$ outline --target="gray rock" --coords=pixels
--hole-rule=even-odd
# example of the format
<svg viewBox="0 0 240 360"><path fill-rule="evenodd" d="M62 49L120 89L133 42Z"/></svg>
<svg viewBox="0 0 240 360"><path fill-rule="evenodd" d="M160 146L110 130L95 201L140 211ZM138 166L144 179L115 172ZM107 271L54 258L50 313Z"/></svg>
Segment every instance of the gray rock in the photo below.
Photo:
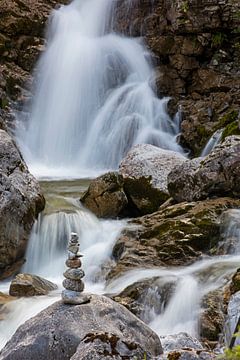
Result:
<svg viewBox="0 0 240 360"><path fill-rule="evenodd" d="M84 289L84 284L81 280L75 281L77 280L64 279L63 284L63 285L65 289L74 291L78 292L82 292Z"/></svg>
<svg viewBox="0 0 240 360"><path fill-rule="evenodd" d="M0 360L54 360L85 359L86 351L89 357L90 348L93 353L99 353L99 345L101 350L108 349L115 356L126 354L126 350L131 360L131 354L141 359L143 350L152 357L159 356L162 352L160 341L158 337L151 329L122 306L103 296L92 295L90 303L86 304L73 306L65 305L60 302L54 304L20 326L16 332L0 353ZM87 357L86 359L98 359L96 358Z"/></svg>
<svg viewBox="0 0 240 360"><path fill-rule="evenodd" d="M87 294L83 294L83 293L70 290L63 290L62 293L62 300L64 304L78 305L86 303L90 301L91 297L91 296Z"/></svg>
<svg viewBox="0 0 240 360"><path fill-rule="evenodd" d="M35 178L30 174L24 161L12 138L4 131L0 129L0 192L1 196L0 207L0 278L8 277L16 271L16 262L20 268L22 262L30 232L33 224L39 212L44 209L45 202L39 185Z"/></svg>
<svg viewBox="0 0 240 360"><path fill-rule="evenodd" d="M141 214L151 213L158 210L159 206L165 202L169 198L169 194L167 186L167 177L170 171L176 166L185 162L186 158L180 154L169 150L164 150L149 144L141 144L133 147L122 161L119 170L119 174L123 177L124 185L124 189L128 197L130 198Z"/></svg>
<svg viewBox="0 0 240 360"><path fill-rule="evenodd" d="M184 360L211 360L219 358L219 356L213 352L208 351L204 350L185 349L183 350L178 350L172 351L159 357L158 360L167 360L171 359Z"/></svg>
<svg viewBox="0 0 240 360"><path fill-rule="evenodd" d="M207 157L187 161L173 169L168 176L168 189L171 196L178 202L201 200L210 197L234 196L238 197L240 194L240 184L239 180L240 174L240 136L228 136L222 144L218 145Z"/></svg>
<svg viewBox="0 0 240 360"><path fill-rule="evenodd" d="M69 269L65 271L63 275L64 275L65 278L72 280L81 280L85 275L84 271L81 269Z"/></svg>
<svg viewBox="0 0 240 360"><path fill-rule="evenodd" d="M81 202L90 210L97 216L101 218L115 218L119 216L127 205L128 201L126 196L123 190L123 186L122 179L117 173L110 172L99 177L92 181L87 191L81 198Z"/></svg>
<svg viewBox="0 0 240 360"><path fill-rule="evenodd" d="M177 334L173 335L164 336L160 337L162 345L164 352L168 352L174 350L178 350L182 349L187 348L202 350L204 348L203 347L199 341L186 333L181 332Z"/></svg>
<svg viewBox="0 0 240 360"><path fill-rule="evenodd" d="M71 259L73 260L67 259L65 263L67 267L74 269L76 269L80 267L81 267L82 264L80 259Z"/></svg>
<svg viewBox="0 0 240 360"><path fill-rule="evenodd" d="M22 297L26 297L40 295L45 295L54 290L57 289L57 285L45 279L35 275L27 274L18 274L12 281L10 285L9 293L11 296Z"/></svg>

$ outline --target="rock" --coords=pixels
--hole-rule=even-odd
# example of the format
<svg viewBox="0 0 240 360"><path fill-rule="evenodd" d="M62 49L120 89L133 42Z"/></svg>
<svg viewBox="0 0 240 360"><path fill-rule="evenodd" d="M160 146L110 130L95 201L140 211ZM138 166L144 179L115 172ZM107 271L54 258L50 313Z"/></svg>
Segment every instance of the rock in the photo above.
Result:
<svg viewBox="0 0 240 360"><path fill-rule="evenodd" d="M231 295L235 294L236 292L240 292L240 270L239 268L233 276L231 280L230 287L230 291Z"/></svg>
<svg viewBox="0 0 240 360"><path fill-rule="evenodd" d="M162 266L173 266L190 264L200 258L204 254L210 254L217 253L217 245L221 238L222 213L230 208L238 208L240 204L240 200L228 198L220 198L196 202L176 204L154 213L129 221L130 227L125 229L117 241L113 249L113 257L116 262L107 276L110 279L117 277L121 274L132 269L141 268L150 268Z"/></svg>
<svg viewBox="0 0 240 360"><path fill-rule="evenodd" d="M125 192L142 215L143 214L152 213L158 209L160 205L166 201L169 197L167 186L167 177L170 171L177 165L181 164L186 161L186 158L180 154L169 150L164 150L149 144L141 144L133 147L122 161L120 165L119 172L123 179Z"/></svg>
<svg viewBox="0 0 240 360"><path fill-rule="evenodd" d="M35 275L27 274L18 274L12 281L10 285L9 293L11 296L22 297L36 296L41 295L45 295L49 293L49 291L52 291L57 289L57 285L45 279Z"/></svg>
<svg viewBox="0 0 240 360"><path fill-rule="evenodd" d="M87 294L84 294L78 291L67 290L63 290L62 293L62 300L64 304L76 305L83 304L89 302L91 298L92 297Z"/></svg>
<svg viewBox="0 0 240 360"><path fill-rule="evenodd" d="M92 295L90 303L73 306L65 305L60 302L54 304L20 326L14 335L0 353L0 360L17 360L21 359L28 360L56 359L60 360L79 359L83 359L86 353L86 359L92 359L89 354L91 350L94 355L93 359L107 351L104 356L108 355L112 358L121 359L127 354L130 358L142 358L143 349L149 358L153 358L161 354L162 350L159 338L150 328L138 319L122 306L103 296ZM102 356L97 358L104 359Z"/></svg>
<svg viewBox="0 0 240 360"><path fill-rule="evenodd" d="M0 279L13 274L17 270L14 265L17 263L21 266L32 226L40 211L44 210L45 201L38 183L34 177L30 174L22 157L14 142L8 134L4 131L0 129L0 191L1 195L0 210Z"/></svg>
<svg viewBox="0 0 240 360"><path fill-rule="evenodd" d="M92 181L87 191L81 198L81 202L97 216L103 218L115 218L121 215L128 202L127 198L123 190L123 184L121 176L114 172L110 172L99 177Z"/></svg>
<svg viewBox="0 0 240 360"><path fill-rule="evenodd" d="M82 264L80 259L72 259L74 260L67 259L65 263L67 267L74 269L76 269L82 266L80 265Z"/></svg>
<svg viewBox="0 0 240 360"><path fill-rule="evenodd" d="M123 340L118 336L106 333L94 333L86 335L84 341L80 343L75 354L71 358L71 360L78 360L82 359L89 360L100 360L98 359L106 360L115 359L113 360L132 359L143 359L147 355L145 350L141 345L130 340ZM148 359L153 358L148 356Z"/></svg>
<svg viewBox="0 0 240 360"><path fill-rule="evenodd" d="M177 202L186 201L191 201L205 199L209 197L234 196L236 197L240 195L240 184L238 180L240 175L240 136L231 136L226 138L224 142L216 147L209 155L202 159L195 159L187 161L180 165L175 167L170 173L168 177L168 189L170 194Z"/></svg>
<svg viewBox="0 0 240 360"><path fill-rule="evenodd" d="M202 350L203 348L202 344L197 339L192 337L186 333L180 332L182 333L174 334L175 335L162 336L160 337L162 345L164 352L169 352L175 350L185 349L187 348L199 350Z"/></svg>
<svg viewBox="0 0 240 360"><path fill-rule="evenodd" d="M227 315L225 321L224 331L225 339L225 343L229 346L232 340L233 336L237 329L236 329L238 322L240 318L240 291L232 295L229 302L227 310ZM235 339L238 343L239 345L239 339Z"/></svg>
<svg viewBox="0 0 240 360"><path fill-rule="evenodd" d="M80 280L75 280L65 279L63 282L64 289L65 287L67 290L71 290L77 292L82 292L84 289L84 283Z"/></svg>
<svg viewBox="0 0 240 360"><path fill-rule="evenodd" d="M134 283L128 286L122 291L117 295L111 296L113 300L123 305L124 306L135 315L147 324L154 320L153 314L160 314L164 305L165 308L174 291L175 287L175 280L171 278L170 279L158 277L153 278L147 279L140 281Z"/></svg>
<svg viewBox="0 0 240 360"><path fill-rule="evenodd" d="M219 358L219 354L205 350L183 349L185 350L178 350L172 351L167 354L160 357L159 360L176 360L174 359L181 360L211 360Z"/></svg>
<svg viewBox="0 0 240 360"><path fill-rule="evenodd" d="M180 103L183 107L183 115L181 143L190 150L194 156L198 156L207 141L215 131L221 127L219 123L223 117L233 110L239 112L240 106L239 100L240 84L239 66L240 62L239 35L236 30L239 26L239 19L237 15L240 9L240 2L224 0L220 2L215 0L204 1L190 0L180 0L176 1L160 0L152 2L146 1L130 2L126 0L116 0L114 26L116 31L135 37L142 37L145 43L153 56L153 63L157 74L152 81L153 88L160 97L171 96L176 105L175 113ZM208 107L212 107L212 117L208 113Z"/></svg>
<svg viewBox="0 0 240 360"><path fill-rule="evenodd" d="M78 280L82 279L85 275L84 271L81 269L69 269L64 272L64 277L71 280Z"/></svg>
<svg viewBox="0 0 240 360"><path fill-rule="evenodd" d="M202 311L199 322L200 326L199 330L201 338L205 343L210 341L211 342L218 342L219 336L223 331L224 324L225 320L224 305L223 293L223 289L218 289L210 292L203 298L202 303Z"/></svg>

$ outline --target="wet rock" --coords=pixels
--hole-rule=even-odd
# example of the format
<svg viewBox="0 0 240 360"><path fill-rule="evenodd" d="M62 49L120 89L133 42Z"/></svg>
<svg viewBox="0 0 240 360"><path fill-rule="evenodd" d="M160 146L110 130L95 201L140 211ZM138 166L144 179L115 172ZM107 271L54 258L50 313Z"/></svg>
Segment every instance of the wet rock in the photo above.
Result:
<svg viewBox="0 0 240 360"><path fill-rule="evenodd" d="M116 277L128 270L138 268L149 268L163 266L173 266L189 264L200 258L204 254L211 254L217 252L217 245L221 238L221 216L223 212L230 208L237 208L240 204L239 200L235 200L230 198L219 198L210 200L173 205L149 215L144 216L131 221L130 222L131 227L126 229L117 241L113 249L113 253L116 263L108 274L108 278Z"/></svg>
<svg viewBox="0 0 240 360"><path fill-rule="evenodd" d="M233 276L231 280L230 287L230 291L232 295L235 294L235 293L240 291L240 270L239 268Z"/></svg>
<svg viewBox="0 0 240 360"><path fill-rule="evenodd" d="M227 343L228 347L233 340L233 346L235 342L233 338L233 334L235 334L237 329L237 324L239 324L240 314L240 291L237 292L231 296L228 306L227 311L227 315L225 321L224 332L226 345ZM239 344L239 339L235 339L238 344Z"/></svg>
<svg viewBox="0 0 240 360"><path fill-rule="evenodd" d="M236 30L239 26L239 18L240 2L224 0L220 2L215 0L206 1L186 0L173 1L165 0L151 1L147 0L131 2L127 0L115 0L115 20L114 24L116 31L133 36L144 38L144 42L153 54L153 63L157 72L156 77L152 82L152 86L159 96L171 96L175 102L181 104L184 109L181 140L183 145L191 150L193 156L198 156L207 141L214 132L220 128L220 120L232 110L239 112L240 106L239 100L240 82L239 67L240 63L239 34ZM207 114L210 106L212 110L212 115Z"/></svg>
<svg viewBox="0 0 240 360"><path fill-rule="evenodd" d="M9 293L11 296L22 297L36 296L41 295L45 295L49 293L49 292L57 289L57 285L41 277L35 275L27 274L18 274L12 281L10 285Z"/></svg>
<svg viewBox="0 0 240 360"><path fill-rule="evenodd" d="M174 334L175 335L162 336L160 337L162 345L164 352L169 352L174 350L178 350L186 348L194 349L198 350L202 350L203 348L202 344L195 338L194 338L186 333L180 332L182 333Z"/></svg>
<svg viewBox="0 0 240 360"><path fill-rule="evenodd" d="M168 189L171 196L178 202L185 201L191 201L204 199L209 197L234 196L236 197L240 195L240 184L238 180L240 175L240 136L231 136L226 138L224 142L220 144L206 157L202 159L195 159L187 161L180 165L175 167L168 176Z"/></svg>
<svg viewBox="0 0 240 360"><path fill-rule="evenodd" d="M219 290L212 291L205 296L202 301L202 311L199 322L200 326L200 335L202 340L206 342L210 341L211 342L217 342L219 340L219 336L223 331L224 324L225 320L225 312L223 294L223 289L217 289Z"/></svg>
<svg viewBox="0 0 240 360"><path fill-rule="evenodd" d="M133 147L122 161L120 165L119 172L123 179L125 192L132 202L140 212L142 214L152 213L158 209L160 205L166 201L169 197L167 186L167 177L170 171L177 165L181 164L186 161L186 158L180 154L169 150L164 150L149 144L141 144Z"/></svg>
<svg viewBox="0 0 240 360"><path fill-rule="evenodd" d="M90 210L99 217L104 218L115 218L119 216L127 205L128 201L126 196L123 190L123 184L122 177L116 173L112 172L113 173L108 173L101 176L92 181L87 191L81 198L81 202Z"/></svg>
<svg viewBox="0 0 240 360"><path fill-rule="evenodd" d="M162 352L162 350L159 338L154 332L122 306L103 296L92 295L91 301L87 304L73 306L65 305L60 302L54 304L18 328L15 334L0 353L0 360L18 360L21 358L25 360L56 359L60 360L81 359L86 355L88 360L93 358L89 355L91 350L94 355L93 359L107 351L104 355L116 356L116 359L121 359L125 356L142 358L143 349L150 357L159 356Z"/></svg>
<svg viewBox="0 0 240 360"><path fill-rule="evenodd" d="M163 304L165 307L174 291L176 283L176 279L170 278L166 276L164 278L156 277L136 282L128 286L116 296L112 296L113 300L123 305L130 311L139 318L146 323L150 323L154 318L154 314L160 314L162 310Z"/></svg>
<svg viewBox="0 0 240 360"><path fill-rule="evenodd" d="M20 153L11 137L4 131L0 129L0 191L1 195L0 210L0 279L11 275L17 270L15 264L22 265L23 259L29 236L32 226L40 211L44 210L45 201L38 183L34 177L30 174L26 165Z"/></svg>

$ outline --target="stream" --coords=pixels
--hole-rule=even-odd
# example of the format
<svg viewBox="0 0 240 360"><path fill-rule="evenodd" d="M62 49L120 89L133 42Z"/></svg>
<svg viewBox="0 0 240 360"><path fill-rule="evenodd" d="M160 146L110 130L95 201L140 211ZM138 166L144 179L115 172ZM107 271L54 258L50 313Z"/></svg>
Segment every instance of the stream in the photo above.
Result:
<svg viewBox="0 0 240 360"><path fill-rule="evenodd" d="M189 266L173 268L136 269L128 272L110 282L106 282L106 273L114 261L111 256L113 247L123 229L130 225L124 220L99 220L79 203L80 195L88 188L89 178L93 178L109 169L117 169L120 161L132 146L141 143L147 143L184 154L185 152L177 142L177 138L180 131L179 116L171 119L167 112L168 98L158 99L151 85L153 77L153 67L151 63L151 56L140 39L132 39L112 32L114 0L75 0L68 5L53 11L49 23L46 51L41 56L35 71L36 75L33 99L31 105L18 116L18 126L15 134L16 140L31 171L41 182L42 188L47 201L45 210L35 223L30 237L24 265L22 271L45 277L58 285L58 289L47 296L18 299L7 304L4 319L0 321L0 348L2 348L21 324L60 298L66 255L66 247L70 232L77 232L80 238L81 250L83 254L83 268L86 274L84 279L86 291L99 294L116 294L135 282L155 277L157 281L143 295L144 313L142 317L159 336L174 334L183 331L198 338L199 332L198 322L201 311L201 299L210 291L216 289L226 283L239 266L240 259L239 246L232 246L228 255L213 258L207 257ZM176 286L167 303L162 299L158 290L165 285L175 282ZM226 241L234 236L238 245L240 238L239 229L229 218L229 229L225 231ZM9 281L0 283L0 291L7 293L9 288ZM217 144L218 138L213 138L205 151L209 151Z"/></svg>
<svg viewBox="0 0 240 360"><path fill-rule="evenodd" d="M109 282L105 282L105 275L113 261L111 257L112 249L122 230L128 225L126 220L100 220L87 210L83 208L78 200L81 193L88 187L89 179L70 181L45 181L41 183L47 202L45 212L40 215L33 228L26 256L27 260L21 271L42 276L58 285L58 289L47 296L29 298L16 300L7 305L7 313L4 320L0 321L0 347L4 346L16 330L18 326L54 302L60 300L65 262L67 254L66 247L69 235L72 230L80 235L81 251L84 255L83 260L83 268L86 274L84 279L86 291L98 294L117 294L130 285L146 279L157 279L141 299L144 305L144 313L142 317L159 336L186 332L193 336L198 337L198 323L201 310L201 300L203 296L220 287L228 281L231 274L239 267L240 255L237 255L240 246L234 241L235 247L231 247L231 254L212 258L208 257L191 265L186 267L143 269L132 270ZM235 217L240 214L237 210L230 212L229 228L225 231L226 238L232 243L232 239L237 236L239 241L239 227ZM176 287L166 305L159 294L159 290L165 285L176 283ZM9 282L0 284L0 291L8 293Z"/></svg>

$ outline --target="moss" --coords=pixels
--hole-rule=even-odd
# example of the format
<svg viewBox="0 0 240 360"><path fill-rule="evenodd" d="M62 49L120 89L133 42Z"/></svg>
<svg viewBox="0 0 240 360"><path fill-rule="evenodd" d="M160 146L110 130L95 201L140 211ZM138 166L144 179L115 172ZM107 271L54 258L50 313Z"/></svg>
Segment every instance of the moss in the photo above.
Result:
<svg viewBox="0 0 240 360"><path fill-rule="evenodd" d="M232 123L228 125L227 125L223 132L222 137L222 142L227 136L234 135L240 135L240 130L239 123L240 122L236 121Z"/></svg>
<svg viewBox="0 0 240 360"><path fill-rule="evenodd" d="M237 120L238 116L238 111L236 110L230 110L232 111L228 112L221 118L220 119L217 126L215 127L214 131L225 127L233 122Z"/></svg>

